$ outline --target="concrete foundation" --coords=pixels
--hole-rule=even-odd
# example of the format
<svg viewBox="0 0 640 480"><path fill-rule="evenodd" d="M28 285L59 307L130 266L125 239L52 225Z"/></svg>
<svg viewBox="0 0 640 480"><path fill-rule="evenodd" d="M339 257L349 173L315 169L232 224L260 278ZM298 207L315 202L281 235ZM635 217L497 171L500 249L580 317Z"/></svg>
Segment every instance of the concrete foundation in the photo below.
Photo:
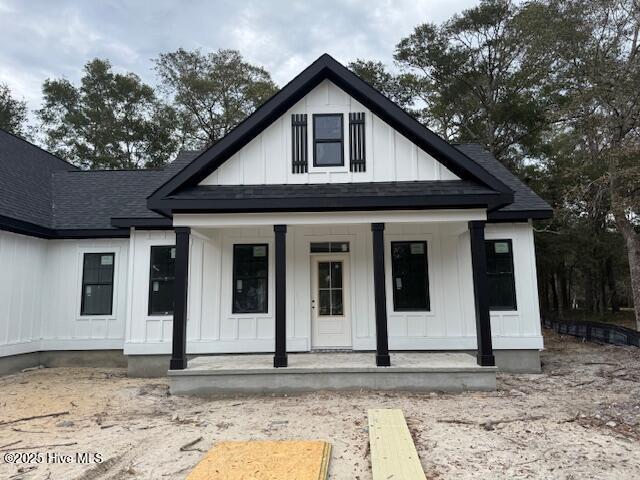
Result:
<svg viewBox="0 0 640 480"><path fill-rule="evenodd" d="M498 371L506 373L541 373L540 352L537 350L494 350L494 354ZM131 355L127 357L128 363L128 375L132 377L139 377L150 378L167 376L170 355ZM463 353L471 355L475 357L476 351L468 351L449 352L435 351L427 352L437 354L446 353ZM374 355L374 352L352 352L356 354ZM189 359L205 357L207 355L195 356L190 354ZM391 352L392 355L410 352ZM230 355L211 355L218 358ZM427 353L425 352L415 352L418 353Z"/></svg>
<svg viewBox="0 0 640 480"><path fill-rule="evenodd" d="M72 351L49 351L35 352L5 357L0 357L0 375L4 375L16 373L26 368L36 367L40 365L48 368L61 367L102 367L107 368L120 367L118 368L126 367L127 361L122 350L76 350Z"/></svg>
<svg viewBox="0 0 640 480"><path fill-rule="evenodd" d="M285 368L272 368L272 355L233 355L198 357L190 361L187 370L168 370L171 393L175 395L210 395L288 393L323 390L379 390L436 391L457 392L471 390L496 390L496 367L479 367L473 356L462 353L396 353L391 355L392 367L376 367L373 355L366 353L303 353L289 355L289 366Z"/></svg>
<svg viewBox="0 0 640 480"><path fill-rule="evenodd" d="M151 378L163 377L166 376L169 366L170 355L129 355L127 358L128 377Z"/></svg>
<svg viewBox="0 0 640 480"><path fill-rule="evenodd" d="M494 354L498 371L508 373L541 373L541 368L540 351L536 350L494 350Z"/></svg>

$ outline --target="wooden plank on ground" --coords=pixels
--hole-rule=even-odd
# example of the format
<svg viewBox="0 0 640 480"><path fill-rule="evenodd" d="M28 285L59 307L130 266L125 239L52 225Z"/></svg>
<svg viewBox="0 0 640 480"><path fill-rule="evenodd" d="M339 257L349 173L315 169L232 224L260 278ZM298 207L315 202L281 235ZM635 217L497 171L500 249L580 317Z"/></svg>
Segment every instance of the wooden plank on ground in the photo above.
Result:
<svg viewBox="0 0 640 480"><path fill-rule="evenodd" d="M331 444L323 441L230 441L217 443L198 464L188 476L186 480L326 480L331 450Z"/></svg>
<svg viewBox="0 0 640 480"><path fill-rule="evenodd" d="M401 409L373 409L368 411L368 420L373 480L387 480L391 479L414 480L426 480L417 452Z"/></svg>

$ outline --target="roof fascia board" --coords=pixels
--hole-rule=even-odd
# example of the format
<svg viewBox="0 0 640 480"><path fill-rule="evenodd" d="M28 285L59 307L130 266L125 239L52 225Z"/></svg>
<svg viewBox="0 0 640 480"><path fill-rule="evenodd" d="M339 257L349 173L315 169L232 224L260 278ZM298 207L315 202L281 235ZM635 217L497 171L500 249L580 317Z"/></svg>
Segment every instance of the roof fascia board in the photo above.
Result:
<svg viewBox="0 0 640 480"><path fill-rule="evenodd" d="M8 231L15 233L38 238L47 239L72 239L95 238L126 238L130 235L128 230L100 229L52 229L9 217L0 215L0 230Z"/></svg>

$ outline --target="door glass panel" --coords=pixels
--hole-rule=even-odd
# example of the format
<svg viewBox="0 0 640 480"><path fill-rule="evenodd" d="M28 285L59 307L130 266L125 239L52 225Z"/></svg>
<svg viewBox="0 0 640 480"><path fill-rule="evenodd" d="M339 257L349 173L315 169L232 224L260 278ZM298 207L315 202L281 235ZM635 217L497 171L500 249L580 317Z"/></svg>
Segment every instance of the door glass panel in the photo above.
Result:
<svg viewBox="0 0 640 480"><path fill-rule="evenodd" d="M331 315L331 308L330 289L319 290L319 315L326 316Z"/></svg>
<svg viewBox="0 0 640 480"><path fill-rule="evenodd" d="M344 314L343 299L343 266L341 261L318 262L318 314L322 316L336 316Z"/></svg>
<svg viewBox="0 0 640 480"><path fill-rule="evenodd" d="M322 262L318 264L318 282L319 288L330 288L331 281L330 280L330 262Z"/></svg>
<svg viewBox="0 0 640 480"><path fill-rule="evenodd" d="M343 293L342 289L331 289L331 314L336 316L343 315Z"/></svg>
<svg viewBox="0 0 640 480"><path fill-rule="evenodd" d="M342 288L342 262L331 262L331 289L338 288Z"/></svg>

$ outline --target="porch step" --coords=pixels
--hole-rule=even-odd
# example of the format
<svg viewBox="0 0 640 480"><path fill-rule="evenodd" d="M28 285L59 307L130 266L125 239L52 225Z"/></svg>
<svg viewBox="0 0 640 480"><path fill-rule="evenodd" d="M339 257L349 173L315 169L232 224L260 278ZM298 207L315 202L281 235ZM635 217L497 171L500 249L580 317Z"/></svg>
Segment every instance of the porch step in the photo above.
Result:
<svg viewBox="0 0 640 480"><path fill-rule="evenodd" d="M377 367L373 353L302 353L289 355L289 366L285 368L272 368L273 357L269 355L223 355L200 357L190 360L186 369L168 371L171 394L220 395L246 393L288 393L323 390L389 390L458 392L469 390L496 390L496 367L478 367L475 357L464 353L430 353L425 352L407 353L391 353L391 367Z"/></svg>
<svg viewBox="0 0 640 480"><path fill-rule="evenodd" d="M368 411L369 436L370 442L372 472L373 480L401 479L406 480L426 480L415 446L401 409L373 409Z"/></svg>

